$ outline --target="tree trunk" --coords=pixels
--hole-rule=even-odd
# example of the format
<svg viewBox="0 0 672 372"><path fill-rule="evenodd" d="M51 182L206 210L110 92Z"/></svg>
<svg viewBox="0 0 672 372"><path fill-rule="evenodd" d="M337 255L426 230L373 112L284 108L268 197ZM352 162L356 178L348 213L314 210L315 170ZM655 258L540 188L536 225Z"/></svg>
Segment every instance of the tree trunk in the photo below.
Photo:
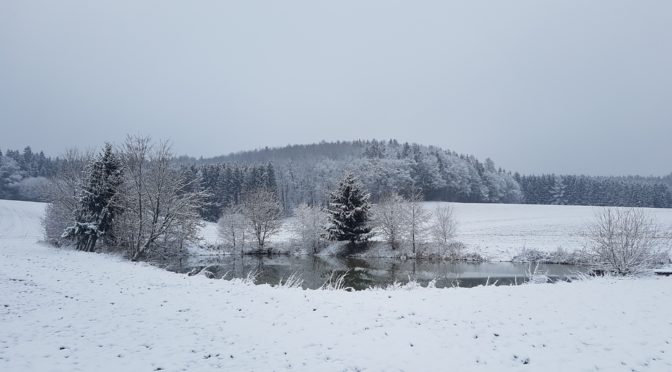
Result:
<svg viewBox="0 0 672 372"><path fill-rule="evenodd" d="M97 241L97 235L93 234L94 235L89 235L87 243L86 250L88 252L94 252Z"/></svg>

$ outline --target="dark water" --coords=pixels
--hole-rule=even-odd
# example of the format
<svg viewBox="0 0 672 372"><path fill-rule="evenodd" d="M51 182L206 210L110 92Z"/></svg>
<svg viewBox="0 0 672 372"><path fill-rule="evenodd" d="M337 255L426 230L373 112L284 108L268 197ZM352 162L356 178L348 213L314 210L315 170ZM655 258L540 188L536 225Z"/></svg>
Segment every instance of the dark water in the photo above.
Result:
<svg viewBox="0 0 672 372"><path fill-rule="evenodd" d="M436 280L436 287L448 287L452 286L471 287L487 284L505 285L520 284L528 280L528 274L535 269L535 265L516 263L473 263L419 260L409 260L374 258L355 258L300 256L239 256L194 256L153 261L152 263L173 272L184 273L194 273L205 267L218 279L244 278L251 271L258 271L257 284L265 283L275 285L295 273L303 280L303 288L316 289L323 285L332 274L336 275L345 274L345 286L359 290L377 286L386 286L396 282L405 283L412 279L424 286L432 280ZM537 268L536 274L545 274L551 281L570 280L580 273L586 273L586 269L578 266L551 264L540 264Z"/></svg>

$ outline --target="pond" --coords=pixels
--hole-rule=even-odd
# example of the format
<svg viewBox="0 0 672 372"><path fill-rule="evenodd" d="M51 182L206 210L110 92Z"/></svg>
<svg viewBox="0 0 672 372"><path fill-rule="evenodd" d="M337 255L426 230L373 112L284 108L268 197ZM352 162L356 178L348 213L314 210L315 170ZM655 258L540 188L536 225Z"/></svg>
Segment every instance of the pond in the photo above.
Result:
<svg viewBox="0 0 672 372"><path fill-rule="evenodd" d="M344 286L359 290L380 286L384 287L396 282L405 283L412 279L425 286L434 279L437 287L472 287L485 284L506 285L522 284L528 280L530 271L534 271L535 265L521 263L499 262L474 263L422 260L406 260L386 258L359 258L308 256L248 256L230 255L228 256L198 256L178 257L152 261L152 264L176 273L194 273L206 267L217 278L243 278L253 271L258 273L256 283L276 285L295 273L303 280L303 288L316 289L322 286L331 276L345 274ZM546 275L550 281L570 280L588 271L585 267L555 264L539 264L536 273Z"/></svg>

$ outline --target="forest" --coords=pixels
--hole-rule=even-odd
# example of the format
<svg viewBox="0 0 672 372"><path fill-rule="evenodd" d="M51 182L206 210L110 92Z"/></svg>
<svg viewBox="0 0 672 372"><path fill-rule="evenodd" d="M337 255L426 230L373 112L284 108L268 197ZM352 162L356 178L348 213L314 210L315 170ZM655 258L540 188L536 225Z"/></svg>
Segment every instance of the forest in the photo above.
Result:
<svg viewBox="0 0 672 372"><path fill-rule="evenodd" d="M236 153L208 159L183 157L178 158L178 163L201 168L204 181L211 189L232 190L232 195L219 200L232 200L240 190L226 185L241 183L241 176L220 178L218 182L212 179L219 172L206 170L221 167L259 167L271 170L275 175L279 198L285 210L292 210L297 204L324 205L327 192L335 187L335 183L346 170L354 173L371 194L371 199L374 203L393 192L407 197L418 192L428 201L446 201L472 203L508 203L605 206L672 207L672 174L664 177L603 177L580 175L523 175L500 169L490 158L482 162L475 157L432 146L404 143L395 140L383 141L371 140L367 141L344 141L261 149Z"/></svg>
<svg viewBox="0 0 672 372"><path fill-rule="evenodd" d="M395 141L358 140L329 142L253 150L210 158L174 157L172 162L189 180L190 187L204 191L207 196L205 205L199 212L205 220L216 221L225 207L237 204L243 194L261 188L269 188L276 191L283 210L290 211L302 204L325 206L327 193L334 188L338 179L348 170L356 175L370 193L373 203L394 192L407 197L420 193L425 200L473 203L508 203L656 207L672 207L672 174L664 177L601 177L582 175L523 175L498 168L491 159L479 160L475 157L436 147ZM46 184L50 178L72 166L72 151L56 158L47 157L43 152L35 153L27 146L23 151L11 150L0 151L0 198L22 200L47 201Z"/></svg>

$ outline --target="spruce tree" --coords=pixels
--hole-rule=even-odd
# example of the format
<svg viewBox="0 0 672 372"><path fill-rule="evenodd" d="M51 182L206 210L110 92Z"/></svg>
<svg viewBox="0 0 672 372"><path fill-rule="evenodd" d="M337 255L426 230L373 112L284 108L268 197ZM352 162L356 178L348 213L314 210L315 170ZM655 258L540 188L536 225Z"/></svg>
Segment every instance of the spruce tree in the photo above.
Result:
<svg viewBox="0 0 672 372"><path fill-rule="evenodd" d="M114 153L110 144L106 144L102 152L87 168L85 182L81 190L75 218L75 225L67 228L62 237L75 238L77 249L89 252L94 251L98 238L111 238L112 224L116 215L121 212L117 202L118 193L122 182L122 176L121 161Z"/></svg>
<svg viewBox="0 0 672 372"><path fill-rule="evenodd" d="M566 197L566 186L561 176L555 176L554 182L552 188L551 186L550 192L551 204L556 205L563 205L567 204Z"/></svg>
<svg viewBox="0 0 672 372"><path fill-rule="evenodd" d="M330 240L341 241L349 241L353 243L366 241L371 235L371 228L369 225L369 213L371 206L369 200L370 195L364 191L361 185L352 173L347 173L345 177L340 183L336 191L330 193L329 197L329 201L327 209L329 224L327 228L327 235Z"/></svg>

